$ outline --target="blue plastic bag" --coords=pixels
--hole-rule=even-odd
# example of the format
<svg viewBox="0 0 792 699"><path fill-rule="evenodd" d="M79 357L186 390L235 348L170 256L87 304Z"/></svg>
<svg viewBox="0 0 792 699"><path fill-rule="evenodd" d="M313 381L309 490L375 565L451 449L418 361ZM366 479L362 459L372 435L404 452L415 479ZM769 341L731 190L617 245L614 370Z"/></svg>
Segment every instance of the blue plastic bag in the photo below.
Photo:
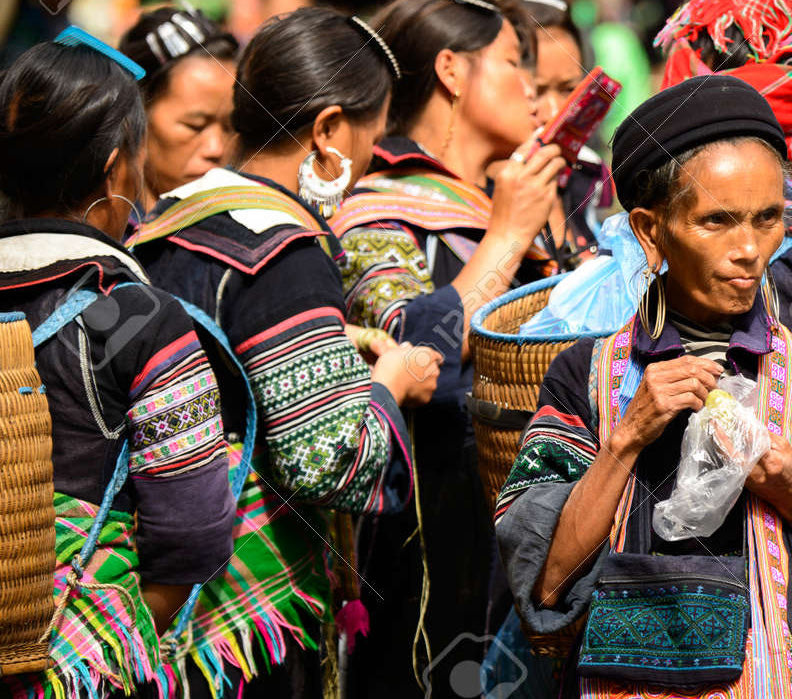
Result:
<svg viewBox="0 0 792 699"><path fill-rule="evenodd" d="M520 335L544 336L592 333L605 334L617 331L636 313L641 289L641 272L646 266L646 258L630 227L627 213L620 213L605 220L598 234L598 242L603 253L595 259L589 260L565 277L552 291L547 307L521 326Z"/></svg>

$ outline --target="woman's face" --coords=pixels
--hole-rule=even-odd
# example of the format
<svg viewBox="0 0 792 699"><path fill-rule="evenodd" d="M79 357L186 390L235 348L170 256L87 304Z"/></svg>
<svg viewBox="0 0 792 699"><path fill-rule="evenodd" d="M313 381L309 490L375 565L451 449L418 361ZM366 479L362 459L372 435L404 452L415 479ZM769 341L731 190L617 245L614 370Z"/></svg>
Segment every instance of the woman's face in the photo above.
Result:
<svg viewBox="0 0 792 699"><path fill-rule="evenodd" d="M167 89L148 109L148 158L146 166L146 182L153 194L158 195L198 178L214 167L225 165L230 155L232 96L236 67L232 61L218 61L210 57L188 56L178 62L172 71Z"/></svg>
<svg viewBox="0 0 792 699"><path fill-rule="evenodd" d="M537 117L543 127L559 112L561 106L584 77L581 52L573 37L566 31L557 27L546 29L539 28L537 32L538 55L535 76L535 84L538 113Z"/></svg>
<svg viewBox="0 0 792 699"><path fill-rule="evenodd" d="M660 244L660 250L669 266L666 287L669 303L677 310L695 321L711 326L732 316L747 312L752 306L770 257L780 244L784 234L783 214L784 204L782 170L773 153L759 143L748 141L736 145L725 143L715 144L685 164L682 177L693 189L688 205L682 207Z"/></svg>
<svg viewBox="0 0 792 699"><path fill-rule="evenodd" d="M470 57L471 66L468 79L461 93L458 107L461 119L465 121L472 135L479 135L491 143L495 152L496 159L507 158L515 148L528 140L537 128L536 105L529 71L522 66L522 52L516 32L510 22L504 21L501 31L492 43Z"/></svg>

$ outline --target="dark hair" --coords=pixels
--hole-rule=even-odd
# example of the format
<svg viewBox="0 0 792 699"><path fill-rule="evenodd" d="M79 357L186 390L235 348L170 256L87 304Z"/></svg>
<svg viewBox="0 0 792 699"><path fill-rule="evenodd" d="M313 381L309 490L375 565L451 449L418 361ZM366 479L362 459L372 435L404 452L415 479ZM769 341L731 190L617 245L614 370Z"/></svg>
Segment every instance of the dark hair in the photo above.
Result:
<svg viewBox="0 0 792 699"><path fill-rule="evenodd" d="M8 198L9 214L15 216L30 216L46 211L70 211L98 190L107 177L104 166L115 148L127 155L138 153L145 133L146 117L135 81L131 74L112 60L86 46L68 47L53 43L43 43L29 49L0 77L0 191Z"/></svg>
<svg viewBox="0 0 792 699"><path fill-rule="evenodd" d="M221 61L236 59L239 47L237 40L197 10L185 11L170 6L142 14L137 23L121 37L119 50L144 68L147 74L139 83L147 105L152 104L168 90L172 70L185 57L200 56ZM167 45L157 32L166 24L179 48L179 54L173 57ZM190 31L185 30L183 26L188 26ZM157 50L152 49L152 42Z"/></svg>
<svg viewBox="0 0 792 699"><path fill-rule="evenodd" d="M430 99L437 83L435 59L440 51L447 49L457 52L475 52L491 44L500 32L504 19L502 14L473 4L448 0L396 0L378 13L372 20L372 25L390 46L401 66L403 78L395 84L389 116L389 133L405 135Z"/></svg>
<svg viewBox="0 0 792 699"><path fill-rule="evenodd" d="M581 32L572 19L569 9L563 10L547 4L530 0L522 0L521 3L529 22L539 38L543 30L554 28L558 28L571 35L581 52L583 57L584 47Z"/></svg>
<svg viewBox="0 0 792 699"><path fill-rule="evenodd" d="M703 62L716 72L734 69L745 65L749 59L753 58L750 46L738 26L732 25L726 29L724 33L727 40L726 53L716 47L708 32L703 27L698 36L690 42L693 49L700 51L700 56Z"/></svg>
<svg viewBox="0 0 792 699"><path fill-rule="evenodd" d="M276 18L263 26L246 48L240 62L234 90L234 107L230 121L240 137L240 150L245 153L288 140L312 125L318 114L329 106L338 105L350 119L364 121L379 113L392 87L391 71L387 58L372 37L347 17L331 9L313 7L299 9L288 15Z"/></svg>
<svg viewBox="0 0 792 699"><path fill-rule="evenodd" d="M690 205L693 191L693 182L689 180L685 182L682 177L686 164L712 147L723 144L736 145L749 142L761 145L772 154L785 176L789 175L790 167L788 162L783 159L777 149L763 139L756 136L737 136L722 139L688 149L662 165L651 170L642 170L637 173L634 194L621 200L627 212L637 207L658 210L662 228L667 229L676 212Z"/></svg>

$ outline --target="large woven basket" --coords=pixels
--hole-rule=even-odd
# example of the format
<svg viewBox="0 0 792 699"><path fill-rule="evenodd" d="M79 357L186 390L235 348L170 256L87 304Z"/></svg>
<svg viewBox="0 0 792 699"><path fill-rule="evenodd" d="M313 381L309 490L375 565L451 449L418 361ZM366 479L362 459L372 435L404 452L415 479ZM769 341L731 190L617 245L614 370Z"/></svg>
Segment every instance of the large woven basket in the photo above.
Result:
<svg viewBox="0 0 792 699"><path fill-rule="evenodd" d="M49 641L39 641L46 630L54 611L53 599L55 560L55 514L53 504L53 484L51 422L47 401L35 365L31 332L23 313L0 313L0 675L6 675L45 670L49 661Z"/></svg>
<svg viewBox="0 0 792 699"><path fill-rule="evenodd" d="M562 274L537 281L509 292L480 308L472 317L469 341L474 370L472 397L467 401L472 414L478 450L478 465L486 495L493 511L498 494L510 471L519 449L520 435L536 408L541 384L549 365L557 355L580 339L581 335L523 336L518 334L520 326L546 306L552 289L567 275Z"/></svg>

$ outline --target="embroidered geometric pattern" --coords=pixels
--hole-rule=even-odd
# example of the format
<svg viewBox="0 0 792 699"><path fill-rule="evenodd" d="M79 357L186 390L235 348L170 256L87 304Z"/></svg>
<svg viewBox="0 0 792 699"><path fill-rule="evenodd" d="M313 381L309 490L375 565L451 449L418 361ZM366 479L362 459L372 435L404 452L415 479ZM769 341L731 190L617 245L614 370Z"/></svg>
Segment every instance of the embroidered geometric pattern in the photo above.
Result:
<svg viewBox="0 0 792 699"><path fill-rule="evenodd" d="M747 621L750 617L746 614L748 603L744 595L737 595L731 586L711 584L699 580L694 584L669 581L623 588L604 584L594 594L580 659L589 666L614 665L622 668L654 666L676 670L727 667L741 668Z"/></svg>
<svg viewBox="0 0 792 699"><path fill-rule="evenodd" d="M517 497L526 489L538 483L557 482L573 482L581 478L594 460L598 447L593 437L577 416L562 413L547 404L536 413L525 436L522 446L498 499L495 515L497 523Z"/></svg>
<svg viewBox="0 0 792 699"><path fill-rule="evenodd" d="M322 316L323 309L318 309L314 317L264 342L255 344L241 355L260 410L260 428L267 441L269 467L276 482L296 495L296 499L357 513L377 511L384 482L384 477L391 455L390 432L384 418L371 406L370 371L346 336L338 316Z"/></svg>
<svg viewBox="0 0 792 699"><path fill-rule="evenodd" d="M426 257L415 238L408 232L394 224L394 228L355 228L347 233L340 239L346 255L341 267L344 290L347 318L350 323L383 329L395 337L399 337L399 329L403 322L403 310L410 300L435 290L430 276Z"/></svg>
<svg viewBox="0 0 792 699"><path fill-rule="evenodd" d="M137 476L158 477L175 475L196 469L224 456L226 447L221 423L219 394L215 377L193 331L165 348L153 359L154 367L147 367L144 382L136 384L135 399L127 414L130 428L130 473Z"/></svg>

